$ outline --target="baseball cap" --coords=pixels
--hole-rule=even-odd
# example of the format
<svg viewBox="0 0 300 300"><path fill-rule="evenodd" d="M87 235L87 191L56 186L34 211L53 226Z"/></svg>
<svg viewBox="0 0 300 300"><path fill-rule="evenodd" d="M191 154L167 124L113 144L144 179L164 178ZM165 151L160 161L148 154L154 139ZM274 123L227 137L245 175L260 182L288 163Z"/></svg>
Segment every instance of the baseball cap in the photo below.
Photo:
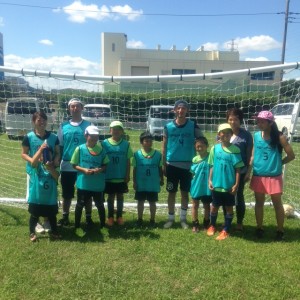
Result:
<svg viewBox="0 0 300 300"><path fill-rule="evenodd" d="M259 119L263 119L271 121L274 121L274 118L273 114L269 111L262 111L254 118Z"/></svg>
<svg viewBox="0 0 300 300"><path fill-rule="evenodd" d="M75 103L79 103L83 106L82 102L77 98L74 98L70 99L68 103L68 108L71 104Z"/></svg>
<svg viewBox="0 0 300 300"><path fill-rule="evenodd" d="M182 100L177 100L174 105L174 109L178 107L187 107L185 108L189 109L189 105L186 101L181 99Z"/></svg>
<svg viewBox="0 0 300 300"><path fill-rule="evenodd" d="M123 130L124 127L122 123L123 122L117 121L113 121L112 123L111 121L110 128L117 127L121 127Z"/></svg>
<svg viewBox="0 0 300 300"><path fill-rule="evenodd" d="M218 128L218 133L221 131L230 129L232 132L232 129L230 125L231 124L225 123L221 124L220 124Z"/></svg>
<svg viewBox="0 0 300 300"><path fill-rule="evenodd" d="M99 135L99 130L96 126L92 125L88 126L85 130L85 134L94 135Z"/></svg>

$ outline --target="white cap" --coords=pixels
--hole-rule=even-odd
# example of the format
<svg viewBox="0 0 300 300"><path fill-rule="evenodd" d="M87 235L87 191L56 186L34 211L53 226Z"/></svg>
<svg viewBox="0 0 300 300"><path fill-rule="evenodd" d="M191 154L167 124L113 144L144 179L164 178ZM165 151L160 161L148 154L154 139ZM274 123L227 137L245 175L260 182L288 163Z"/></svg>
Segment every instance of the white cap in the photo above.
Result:
<svg viewBox="0 0 300 300"><path fill-rule="evenodd" d="M121 127L123 130L124 127L122 123L123 122L117 121L113 121L112 123L111 121L110 128L117 127Z"/></svg>
<svg viewBox="0 0 300 300"><path fill-rule="evenodd" d="M96 126L92 125L88 126L85 130L85 135L99 135L99 130Z"/></svg>
<svg viewBox="0 0 300 300"><path fill-rule="evenodd" d="M81 103L80 99L76 98L71 98L73 99L70 99L68 103L68 108L71 104L76 103L80 103L83 107L82 101Z"/></svg>

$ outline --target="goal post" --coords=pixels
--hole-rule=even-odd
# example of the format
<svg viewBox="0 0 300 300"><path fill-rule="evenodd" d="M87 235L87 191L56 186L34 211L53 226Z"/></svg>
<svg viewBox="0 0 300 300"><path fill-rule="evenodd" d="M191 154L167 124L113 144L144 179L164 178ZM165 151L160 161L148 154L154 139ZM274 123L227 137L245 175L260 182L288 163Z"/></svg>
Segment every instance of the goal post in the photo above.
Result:
<svg viewBox="0 0 300 300"><path fill-rule="evenodd" d="M300 92L299 62L291 63L257 68L198 74L175 75L139 76L94 76L54 72L0 67L0 72L5 72L5 80L0 81L0 150L1 154L0 167L0 201L24 201L26 190L25 162L21 158L21 149L20 140L14 137L8 138L7 131L7 104L11 99L26 98L41 99L43 108L49 113L53 132L57 131L59 124L68 118L67 103L73 97L80 98L84 104L110 104L115 119L123 122L134 152L140 148L139 135L147 129L147 118L150 105L173 105L177 99L184 99L191 104L190 119L195 119L212 146L216 141L217 126L225 120L226 112L229 108L238 107L243 110L245 121L242 125L252 133L257 130L253 117L258 111L270 109L279 103L295 103ZM297 159L286 165L285 175L283 201L292 205L300 211L300 187L298 183L298 177L299 163ZM296 156L300 156L300 144L293 136L291 140ZM128 202L134 202L134 191L130 181L129 192L124 199ZM253 194L246 185L245 190L247 204L253 203L254 199ZM295 76L285 80L281 81L281 73L294 70ZM166 205L167 195L163 186L158 202ZM19 129L21 135L30 129L24 121L23 127ZM153 144L156 149L161 150L161 142L158 138ZM293 116L292 128L296 129L297 116ZM16 126L22 124L16 117ZM17 106L12 106L15 110L15 118L17 114ZM25 105L18 108L25 109Z"/></svg>

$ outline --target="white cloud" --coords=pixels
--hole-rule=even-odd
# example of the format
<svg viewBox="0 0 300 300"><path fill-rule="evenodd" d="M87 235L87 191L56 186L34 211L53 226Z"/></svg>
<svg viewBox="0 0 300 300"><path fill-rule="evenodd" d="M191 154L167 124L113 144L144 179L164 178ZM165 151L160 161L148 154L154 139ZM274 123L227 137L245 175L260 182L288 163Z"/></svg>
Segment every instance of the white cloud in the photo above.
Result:
<svg viewBox="0 0 300 300"><path fill-rule="evenodd" d="M39 41L39 43L47 46L52 46L53 44L53 42L47 39L43 39Z"/></svg>
<svg viewBox="0 0 300 300"><path fill-rule="evenodd" d="M3 27L4 25L4 18L2 17L0 17L0 27Z"/></svg>
<svg viewBox="0 0 300 300"><path fill-rule="evenodd" d="M215 42L217 43L215 43L208 42L204 44L199 47L198 49L202 47L203 47L204 51L209 51L218 50L219 47L219 43Z"/></svg>
<svg viewBox="0 0 300 300"><path fill-rule="evenodd" d="M101 75L100 64L93 62L87 60L80 57L62 56L55 56L47 58L43 57L28 58L24 58L16 55L11 54L4 57L5 67L20 69L40 70L47 71L55 72L76 74L85 75Z"/></svg>
<svg viewBox="0 0 300 300"><path fill-rule="evenodd" d="M146 45L144 43L140 41L131 40L127 42L127 47L130 48L134 48L139 49L146 48Z"/></svg>
<svg viewBox="0 0 300 300"><path fill-rule="evenodd" d="M281 48L281 43L277 41L273 38L271 36L265 35L258 35L260 36L246 37L242 38L238 37L234 39L234 43L240 53L246 53L252 51L267 51L275 49ZM224 49L228 49L228 45L232 43L232 41L228 41L223 44Z"/></svg>
<svg viewBox="0 0 300 300"><path fill-rule="evenodd" d="M109 6L103 5L99 8L97 4L90 4L88 5L83 3L79 0L78 0L73 2L73 3L58 10L52 10L55 12L60 12L62 11L68 15L68 19L72 22L79 23L83 23L90 19L98 21L103 21L101 20L109 19L116 20L123 17L130 21L134 21L140 17L144 12L141 10L135 10L128 5L120 6L121 5L113 6Z"/></svg>
<svg viewBox="0 0 300 300"><path fill-rule="evenodd" d="M245 57L245 61L269 61L269 59L265 57L261 57L251 58L247 57L246 59Z"/></svg>

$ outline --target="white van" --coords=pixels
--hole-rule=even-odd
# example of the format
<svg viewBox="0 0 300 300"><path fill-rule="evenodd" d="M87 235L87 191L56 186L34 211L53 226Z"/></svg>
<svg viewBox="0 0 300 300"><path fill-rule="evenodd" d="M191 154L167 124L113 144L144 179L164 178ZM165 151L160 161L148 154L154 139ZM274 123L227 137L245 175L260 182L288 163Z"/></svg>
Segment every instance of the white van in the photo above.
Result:
<svg viewBox="0 0 300 300"><path fill-rule="evenodd" d="M111 107L111 105L105 104L85 104L84 107L82 114L82 118L90 122L94 125L98 127L100 132L100 139L102 139L108 136L110 136L110 130L109 126L112 121L114 121L114 116Z"/></svg>
<svg viewBox="0 0 300 300"><path fill-rule="evenodd" d="M299 107L299 102L293 102L295 103L290 102L292 103L283 103L275 105L270 111L273 113L275 120L279 130L283 132L285 135L290 136L294 139L296 140L300 139L300 128Z"/></svg>
<svg viewBox="0 0 300 300"><path fill-rule="evenodd" d="M163 136L163 129L166 124L171 121L174 120L175 116L174 110L174 106L164 105L151 105L149 109L147 121L147 130L155 137L153 138L157 138L161 139Z"/></svg>
<svg viewBox="0 0 300 300"><path fill-rule="evenodd" d="M22 97L16 98L7 99L5 110L4 121L5 131L7 134L9 139L18 138L23 136L33 129L32 120L32 115L37 111L43 110L46 114L48 118L47 130L51 131L53 128L53 121L51 111L44 100L32 97Z"/></svg>

